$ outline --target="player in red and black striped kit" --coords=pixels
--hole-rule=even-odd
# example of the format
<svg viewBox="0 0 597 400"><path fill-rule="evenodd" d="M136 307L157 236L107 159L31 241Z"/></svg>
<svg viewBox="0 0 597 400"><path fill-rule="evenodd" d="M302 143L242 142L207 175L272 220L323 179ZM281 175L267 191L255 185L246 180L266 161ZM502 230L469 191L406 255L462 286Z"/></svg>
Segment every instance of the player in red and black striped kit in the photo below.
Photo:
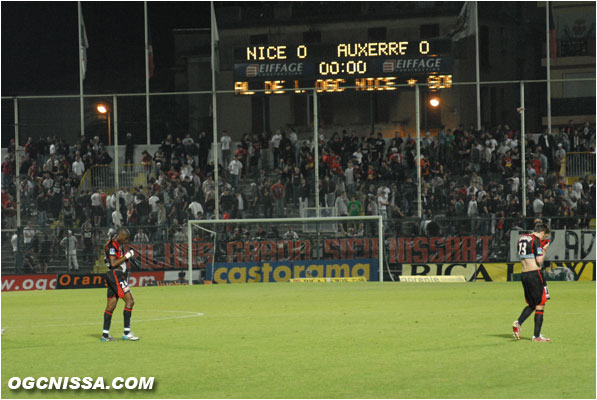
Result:
<svg viewBox="0 0 597 400"><path fill-rule="evenodd" d="M517 245L518 254L521 260L522 268L522 283L524 291L525 299L528 305L523 310L520 316L513 324L513 334L516 340L520 339L521 330L521 326L531 313L535 312L535 322L534 335L531 341L538 342L548 342L551 340L541 335L541 329L543 320L545 305L549 297L549 292L541 271L541 267L544 260L545 252L549 245L548 237L550 233L549 227L543 223L537 223L532 234L525 234L520 236Z"/></svg>
<svg viewBox="0 0 597 400"><path fill-rule="evenodd" d="M125 301L125 306L123 314L124 318L124 333L121 340L139 340L130 329L130 321L134 300L127 281L126 270L127 272L127 261L134 256L134 252L131 248L128 252L124 253L123 246L127 241L129 237L129 231L125 228L120 228L115 236L108 241L105 247L105 262L109 269L106 275L106 279L108 287L107 292L107 305L104 314L104 321L103 332L101 340L106 341L114 340L109 334L111 322L112 314L117 304L118 299L121 298Z"/></svg>

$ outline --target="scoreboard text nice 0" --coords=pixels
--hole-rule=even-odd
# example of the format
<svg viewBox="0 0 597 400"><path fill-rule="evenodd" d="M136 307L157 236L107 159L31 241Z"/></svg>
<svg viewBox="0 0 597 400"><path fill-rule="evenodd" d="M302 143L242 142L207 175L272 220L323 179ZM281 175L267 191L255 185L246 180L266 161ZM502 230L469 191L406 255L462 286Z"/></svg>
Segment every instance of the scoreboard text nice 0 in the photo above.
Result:
<svg viewBox="0 0 597 400"><path fill-rule="evenodd" d="M234 89L236 94L253 95L257 89L266 94L280 94L288 92L306 93L306 89L315 87L317 92L334 93L353 88L357 91L379 91L396 90L398 84L408 84L412 86L419 82L427 84L430 89L440 89L452 87L452 57L443 54L450 52L450 43L442 40L420 40L418 41L397 41L354 43L320 44L275 44L253 45L234 48Z"/></svg>

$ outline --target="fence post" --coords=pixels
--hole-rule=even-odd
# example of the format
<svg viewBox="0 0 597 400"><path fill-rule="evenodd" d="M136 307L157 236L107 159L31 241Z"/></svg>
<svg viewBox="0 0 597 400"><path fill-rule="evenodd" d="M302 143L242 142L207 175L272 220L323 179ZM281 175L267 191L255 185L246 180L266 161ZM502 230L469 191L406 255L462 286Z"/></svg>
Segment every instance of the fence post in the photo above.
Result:
<svg viewBox="0 0 597 400"><path fill-rule="evenodd" d="M313 140L314 163L315 189L315 197L316 217L320 217L320 203L319 180L319 131L319 124L318 120L319 116L317 91L315 88L313 91L313 107L314 111L313 122L314 135Z"/></svg>
<svg viewBox="0 0 597 400"><path fill-rule="evenodd" d="M525 110L524 106L525 102L525 94L524 81L520 81L520 104L521 126L521 152L522 186L521 184L522 192L522 206L523 226L526 230L526 162L526 145L525 141L526 137L525 132Z"/></svg>
<svg viewBox="0 0 597 400"><path fill-rule="evenodd" d="M20 179L20 167L19 163L20 159L19 154L19 121L18 104L18 100L16 97L13 99L14 105L14 125L15 147L15 173L16 203L16 211L17 227L21 227L21 212Z"/></svg>
<svg viewBox="0 0 597 400"><path fill-rule="evenodd" d="M115 191L115 195L118 196L119 186L119 162L118 139L118 114L117 97L115 94L113 97L114 127L114 173ZM120 212L119 200L117 196L116 205L116 211Z"/></svg>
<svg viewBox="0 0 597 400"><path fill-rule="evenodd" d="M416 162L415 166L417 170L417 215L419 219L419 226L420 224L420 220L422 217L422 202L421 171L421 159L420 142L421 138L420 131L420 95L419 86L418 83L415 87L416 124L416 133L417 137L416 142L416 156L415 158Z"/></svg>

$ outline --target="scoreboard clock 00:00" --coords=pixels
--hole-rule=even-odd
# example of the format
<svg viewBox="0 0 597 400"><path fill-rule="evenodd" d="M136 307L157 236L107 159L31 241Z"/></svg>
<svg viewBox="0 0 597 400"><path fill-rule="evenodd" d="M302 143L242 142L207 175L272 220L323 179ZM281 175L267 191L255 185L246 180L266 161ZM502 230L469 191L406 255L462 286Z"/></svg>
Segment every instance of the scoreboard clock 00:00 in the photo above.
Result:
<svg viewBox="0 0 597 400"><path fill-rule="evenodd" d="M432 89L448 88L452 86L452 57L439 54L449 52L445 41L431 41L421 40L416 42L399 41L356 43L280 45L261 45L238 47L234 49L234 89L237 94L256 94L255 90L263 90L265 94L278 94L289 92L304 93L307 88L315 87L318 92L334 93L343 91L348 87L353 87L358 91L396 90L396 84L424 82Z"/></svg>

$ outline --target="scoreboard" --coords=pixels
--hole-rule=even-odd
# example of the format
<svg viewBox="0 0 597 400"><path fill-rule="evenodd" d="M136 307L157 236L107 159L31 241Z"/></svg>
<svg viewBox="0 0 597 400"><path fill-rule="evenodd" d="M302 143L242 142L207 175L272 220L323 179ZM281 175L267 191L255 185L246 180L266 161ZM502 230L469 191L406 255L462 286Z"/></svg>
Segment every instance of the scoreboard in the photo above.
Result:
<svg viewBox="0 0 597 400"><path fill-rule="evenodd" d="M249 95L256 94L255 90L264 90L264 94L279 94L288 92L306 93L306 89L315 87L318 92L333 93L341 92L351 87L358 91L379 91L396 90L398 84L408 84L413 86L417 83L426 83L431 90L452 87L452 57L439 54L449 52L445 41L418 40L420 41L389 41L379 42L323 44L277 44L253 45L234 48L234 89L236 94Z"/></svg>

